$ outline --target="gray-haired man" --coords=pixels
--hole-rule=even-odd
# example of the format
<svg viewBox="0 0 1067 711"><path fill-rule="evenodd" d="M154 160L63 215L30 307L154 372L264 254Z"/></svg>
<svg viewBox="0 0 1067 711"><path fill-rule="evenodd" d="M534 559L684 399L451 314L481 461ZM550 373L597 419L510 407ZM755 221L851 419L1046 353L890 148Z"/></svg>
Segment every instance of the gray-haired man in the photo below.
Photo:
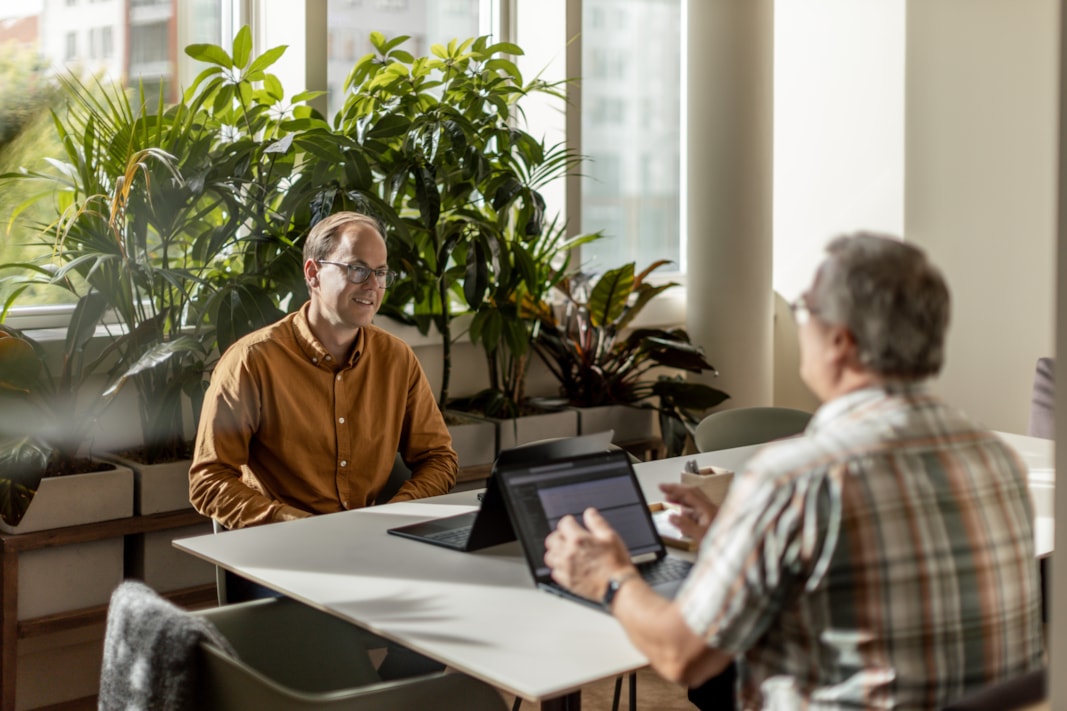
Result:
<svg viewBox="0 0 1067 711"><path fill-rule="evenodd" d="M635 574L618 537L595 510L584 513L585 529L572 518L564 519L546 541L546 561L559 583L597 600L612 589L611 611L663 676L696 687L736 663L738 708L935 708L973 688L1039 668L1043 656L1039 588L1031 506L1022 462L1001 440L924 390L921 383L941 369L950 298L941 274L916 247L879 235L858 234L833 240L810 288L792 305L799 327L802 378L823 402L803 436L766 446L738 473L720 510L681 485L663 487L669 498L684 505L678 524L702 541L698 563L675 601L659 598Z"/></svg>

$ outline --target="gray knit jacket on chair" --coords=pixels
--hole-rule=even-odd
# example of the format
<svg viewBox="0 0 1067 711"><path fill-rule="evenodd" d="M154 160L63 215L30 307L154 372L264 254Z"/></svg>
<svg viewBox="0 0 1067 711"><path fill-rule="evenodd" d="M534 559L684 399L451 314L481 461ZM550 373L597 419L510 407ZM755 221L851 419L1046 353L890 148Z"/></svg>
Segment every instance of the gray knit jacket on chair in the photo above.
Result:
<svg viewBox="0 0 1067 711"><path fill-rule="evenodd" d="M232 647L207 620L187 613L161 597L145 584L127 580L112 593L107 619L98 707L102 711L184 711L191 708L195 692L198 646L201 641L209 641L232 655Z"/></svg>

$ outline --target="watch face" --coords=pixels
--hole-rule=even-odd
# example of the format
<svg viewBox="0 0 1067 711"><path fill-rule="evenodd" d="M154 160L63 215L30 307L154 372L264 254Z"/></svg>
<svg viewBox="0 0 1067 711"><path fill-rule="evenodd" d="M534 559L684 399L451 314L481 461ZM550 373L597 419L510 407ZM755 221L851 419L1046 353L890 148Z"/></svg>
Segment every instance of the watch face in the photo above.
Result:
<svg viewBox="0 0 1067 711"><path fill-rule="evenodd" d="M615 579L611 579L608 584L601 601L602 606L610 612L612 602L618 589L618 584Z"/></svg>

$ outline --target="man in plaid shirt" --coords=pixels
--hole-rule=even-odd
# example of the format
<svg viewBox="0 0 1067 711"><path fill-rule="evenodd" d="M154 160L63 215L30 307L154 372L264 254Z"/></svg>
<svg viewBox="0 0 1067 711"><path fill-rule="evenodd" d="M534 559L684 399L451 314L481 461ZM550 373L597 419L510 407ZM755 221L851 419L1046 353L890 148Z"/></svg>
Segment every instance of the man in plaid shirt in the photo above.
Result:
<svg viewBox="0 0 1067 711"><path fill-rule="evenodd" d="M584 526L567 517L548 538L545 560L559 583L597 600L609 589L610 608L634 642L663 676L696 687L737 663L736 706L745 709L934 709L973 689L1038 668L1043 658L1040 591L1033 539L1033 517L1024 464L1000 439L922 389L923 381L941 370L950 299L942 276L919 249L892 238L860 233L833 241L810 289L793 305L800 341L802 378L822 402L802 437L769 444L747 463L718 510L694 488L665 485L667 497L684 507L676 523L702 542L696 566L674 602L657 596L637 576L617 535L594 509L584 513Z"/></svg>

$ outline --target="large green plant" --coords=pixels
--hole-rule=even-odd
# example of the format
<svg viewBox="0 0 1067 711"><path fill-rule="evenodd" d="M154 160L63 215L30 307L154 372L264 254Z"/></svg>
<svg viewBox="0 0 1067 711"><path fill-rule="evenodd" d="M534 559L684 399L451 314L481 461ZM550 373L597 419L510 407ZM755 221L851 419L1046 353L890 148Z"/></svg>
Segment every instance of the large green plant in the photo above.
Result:
<svg viewBox="0 0 1067 711"><path fill-rule="evenodd" d="M509 418L518 416L526 405L525 380L533 342L537 339L541 324L552 313L548 300L554 287L570 273L571 249L599 238L599 233L566 238L564 226L553 220L539 235L523 236L509 235L501 254L497 256L495 274L488 295L476 310L470 329L471 341L482 345L486 357L489 388L460 404L493 417Z"/></svg>
<svg viewBox="0 0 1067 711"><path fill-rule="evenodd" d="M669 454L675 457L683 452L686 437L699 421L705 410L718 405L729 397L726 393L701 383L688 382L682 377L655 373L655 369L667 368L695 373L716 372L699 346L693 345L683 329L630 328L632 322L653 298L677 284L671 282L655 285L648 281L649 274L670 262L661 259L637 274L634 262L606 272L596 280L585 274L572 275L559 281L557 288L564 299L563 305L546 313L534 349L559 382L562 395L574 406L585 407L618 404L655 409L658 413L662 435Z"/></svg>
<svg viewBox="0 0 1067 711"><path fill-rule="evenodd" d="M370 35L375 51L359 60L346 81L347 101L334 123L363 149L358 166L368 165L381 198L398 217L393 255L405 277L389 294L383 313L417 324L424 333L434 324L442 336L443 374L438 400L442 406L448 404L455 317L464 313L505 306L509 302L494 292L494 284L512 284L528 276L531 260L543 258L546 237L555 241L558 235L546 233L545 203L537 188L547 174L563 171L575 160L567 151L546 149L542 142L521 128L519 100L532 92L557 93L554 87L536 79L527 83L510 57L523 54L519 47L506 43L491 44L486 36L432 46L430 56L416 58L403 48L407 36L388 39L378 32ZM485 318L474 334L492 345L504 331ZM521 340L516 331L507 331L513 346ZM556 240L550 251L563 246Z"/></svg>
<svg viewBox="0 0 1067 711"><path fill-rule="evenodd" d="M144 459L149 462L180 456L185 448L181 393L191 396L197 414L209 354L251 329L280 317L276 295L293 289L300 263L286 234L290 222L277 214L297 162L287 121L299 119L300 107L274 112L283 95L279 81L265 71L285 48L252 58L250 33L244 27L234 39L232 56L216 46L191 45L190 55L213 62L182 101L169 107L161 100L112 85L65 79L68 107L53 118L65 154L45 168L0 175L0 185L27 180L38 184L40 199L55 206L55 220L36 225L42 241L51 246L51 263L0 265L29 271L36 276L21 279L13 294L32 285L48 284L85 296L99 293L116 320L109 349L115 360L108 379L114 389L131 380L136 387L144 441Z"/></svg>

